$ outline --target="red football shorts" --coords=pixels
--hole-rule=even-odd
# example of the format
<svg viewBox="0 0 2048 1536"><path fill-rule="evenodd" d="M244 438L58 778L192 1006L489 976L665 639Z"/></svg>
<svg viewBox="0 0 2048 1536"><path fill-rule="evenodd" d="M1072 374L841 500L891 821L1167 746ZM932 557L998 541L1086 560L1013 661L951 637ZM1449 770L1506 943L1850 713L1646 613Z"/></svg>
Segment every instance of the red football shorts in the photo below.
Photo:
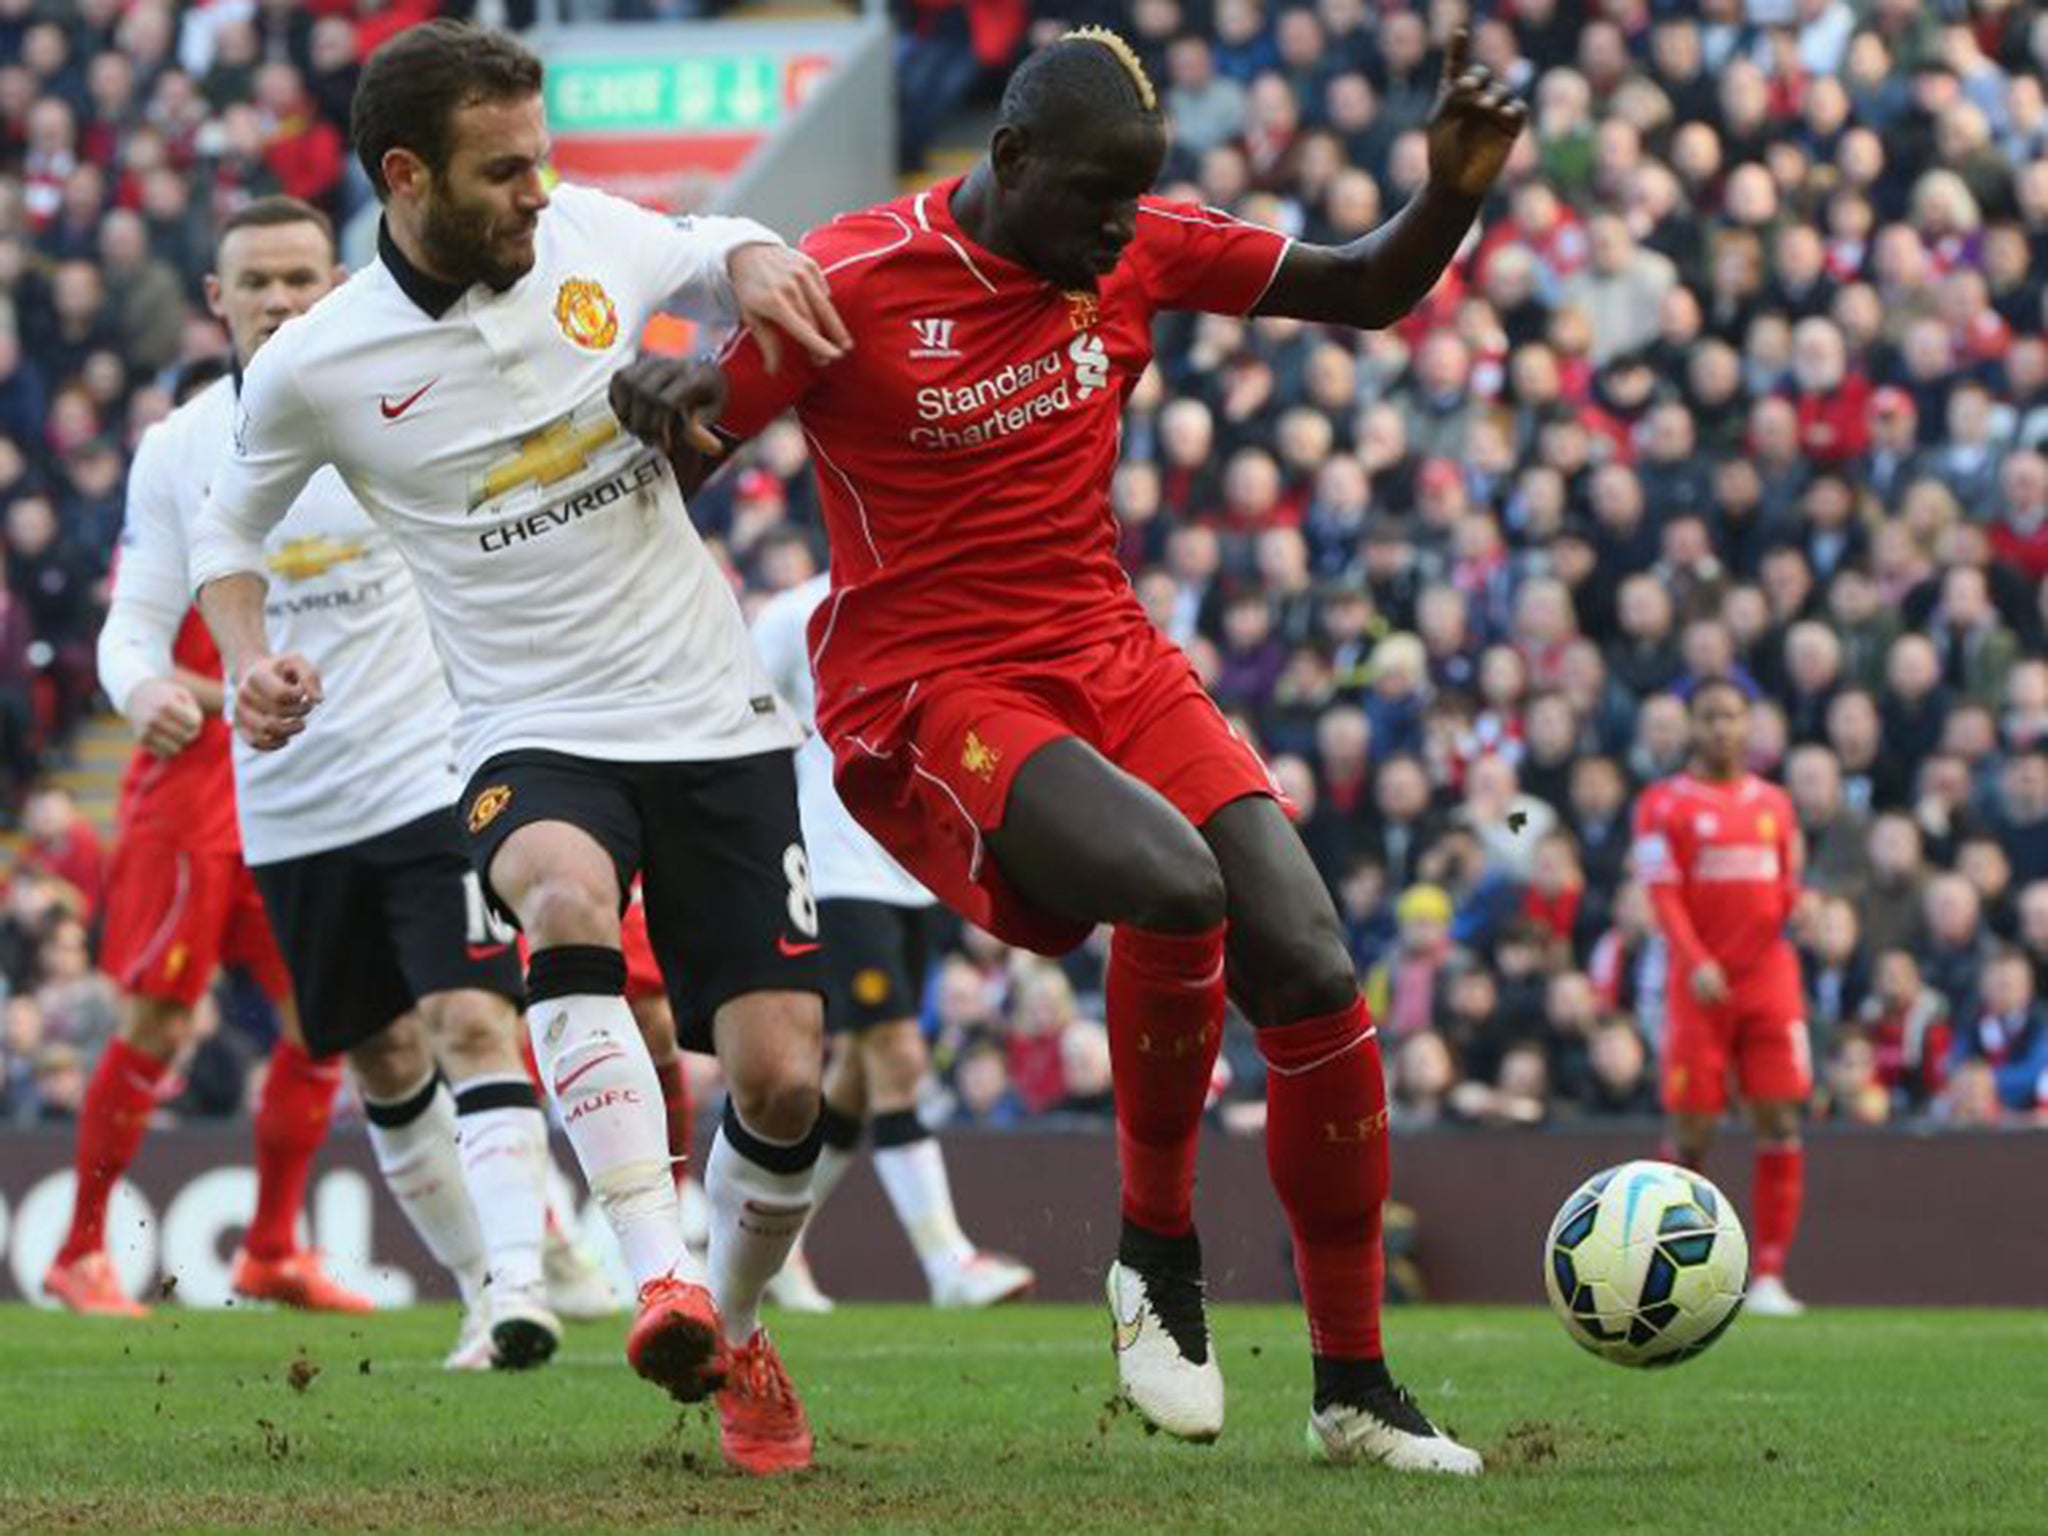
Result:
<svg viewBox="0 0 2048 1536"><path fill-rule="evenodd" d="M197 1003L222 965L243 968L274 1002L291 997L290 981L252 876L237 853L189 851L147 834L129 836L118 843L109 871L100 964L129 995L191 1007Z"/></svg>
<svg viewBox="0 0 2048 1536"><path fill-rule="evenodd" d="M1738 980L1730 1001L1710 1009L1695 1001L1685 978L1674 976L1670 987L1661 1092L1667 1112L1719 1116L1728 1106L1731 1077L1745 1102L1805 1101L1812 1089L1811 1053L1797 958L1791 946L1780 944L1747 975Z"/></svg>
<svg viewBox="0 0 2048 1536"><path fill-rule="evenodd" d="M1118 767L1156 789L1197 827L1233 800L1259 794L1287 804L1263 762L1220 713L1181 651L1149 626L1049 663L986 667L947 673L881 699L863 697L831 722L836 785L848 809L908 870L958 913L1006 942L1047 954L1062 954L1084 940L1091 927L1035 908L1005 880L986 847L983 835L1001 826L1014 777L1035 752L1055 740L1078 736Z"/></svg>

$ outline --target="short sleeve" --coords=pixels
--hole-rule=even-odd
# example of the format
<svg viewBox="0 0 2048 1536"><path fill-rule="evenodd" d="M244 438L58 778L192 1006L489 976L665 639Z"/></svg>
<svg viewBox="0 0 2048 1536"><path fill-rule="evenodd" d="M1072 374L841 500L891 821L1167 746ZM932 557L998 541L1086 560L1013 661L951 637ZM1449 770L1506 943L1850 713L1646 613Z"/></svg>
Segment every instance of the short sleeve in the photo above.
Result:
<svg viewBox="0 0 2048 1536"><path fill-rule="evenodd" d="M1677 858L1668 823L1668 797L1653 790L1641 797L1636 810L1632 856L1636 877L1648 886L1680 884Z"/></svg>
<svg viewBox="0 0 2048 1536"><path fill-rule="evenodd" d="M1198 205L1146 198L1139 205L1137 244L1146 289L1155 307L1235 315L1249 314L1269 289L1291 242L1280 233Z"/></svg>
<svg viewBox="0 0 2048 1536"><path fill-rule="evenodd" d="M728 383L728 400L715 430L733 444L748 440L786 411L797 405L815 384L818 373L807 353L793 342L784 340L779 370L769 373L762 350L751 332L741 329L729 340L719 359Z"/></svg>

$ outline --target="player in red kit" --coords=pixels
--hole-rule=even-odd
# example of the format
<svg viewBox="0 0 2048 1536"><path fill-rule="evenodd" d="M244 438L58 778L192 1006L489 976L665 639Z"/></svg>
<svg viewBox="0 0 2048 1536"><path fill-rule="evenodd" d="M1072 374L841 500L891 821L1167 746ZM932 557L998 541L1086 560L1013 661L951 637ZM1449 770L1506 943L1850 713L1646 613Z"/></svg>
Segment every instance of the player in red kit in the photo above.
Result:
<svg viewBox="0 0 2048 1536"><path fill-rule="evenodd" d="M765 358L751 341L729 350L722 435L744 439L793 406L813 448L832 544L832 592L808 625L822 733L834 751L836 788L857 819L941 900L1007 941L1058 954L1103 922L1115 927L1107 988L1122 1182L1122 1235L1107 1281L1122 1392L1153 1425L1188 1440L1212 1440L1223 1427L1223 1386L1208 1331L1192 1202L1195 1143L1229 991L1256 1026L1269 1068L1268 1168L1291 1227L1315 1365L1309 1443L1318 1454L1422 1470L1477 1473L1480 1457L1439 1433L1388 1373L1380 1343L1381 1209L1389 1176L1381 1057L1332 905L1261 761L1214 707L1182 653L1152 629L1118 561L1109 494L1124 402L1151 360L1153 318L1166 309L1279 315L1362 328L1393 323L1431 290L1471 226L1526 113L1453 41L1429 135L1429 184L1384 228L1345 248L1314 248L1210 210L1150 197L1170 141L1151 81L1122 39L1091 28L1034 53L1010 78L988 157L963 178L835 221L806 239L856 339L852 352L829 364ZM694 434L706 391L685 367L648 358L615 379L612 401L630 429L672 447Z"/></svg>
<svg viewBox="0 0 2048 1536"><path fill-rule="evenodd" d="M286 1028L271 1057L255 1119L258 1202L231 1277L238 1294L323 1310L367 1312L371 1303L336 1283L295 1237L311 1161L326 1135L342 1067L310 1057L299 1038L289 981L252 878L242 859L217 649L197 611L188 611L175 637L173 674L129 680L110 664L124 599L116 571L115 617L102 644L102 680L137 734L138 746L122 785L115 856L109 873L101 961L125 993L121 1029L101 1057L79 1114L74 1201L68 1234L42 1283L49 1294L77 1312L141 1316L147 1309L123 1293L106 1252L105 1223L112 1191L140 1148L163 1081L192 1039L194 1009L221 966L242 966L277 1007ZM130 538L147 523L137 505L164 492L174 469L141 452L130 485Z"/></svg>
<svg viewBox="0 0 2048 1536"><path fill-rule="evenodd" d="M1637 807L1635 853L1636 871L1649 890L1669 953L1668 1013L1663 1061L1663 1095L1678 1161L1700 1168L1734 1084L1758 1135L1752 1227L1754 1276L1745 1305L1762 1315L1795 1315L1804 1309L1786 1290L1783 1275L1803 1199L1802 1110L1812 1088L1810 1052L1798 957L1784 930L1803 900L1797 819L1787 794L1745 769L1750 703L1740 686L1710 680L1691 696L1695 757L1691 770L1647 789Z"/></svg>

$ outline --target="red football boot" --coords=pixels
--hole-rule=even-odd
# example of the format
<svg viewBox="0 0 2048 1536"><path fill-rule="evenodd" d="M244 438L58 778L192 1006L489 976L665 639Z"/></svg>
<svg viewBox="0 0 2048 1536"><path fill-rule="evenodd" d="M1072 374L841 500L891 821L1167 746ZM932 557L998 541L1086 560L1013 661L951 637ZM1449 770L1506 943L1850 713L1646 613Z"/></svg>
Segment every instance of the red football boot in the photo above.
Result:
<svg viewBox="0 0 2048 1536"><path fill-rule="evenodd" d="M149 1316L149 1308L126 1295L104 1250L92 1250L69 1262L53 1262L43 1277L43 1290L73 1312L89 1315L141 1318Z"/></svg>
<svg viewBox="0 0 2048 1536"><path fill-rule="evenodd" d="M625 1350L631 1367L642 1377L664 1388L678 1403L700 1402L722 1386L728 1368L717 1307L706 1287L670 1278L649 1281L639 1292L639 1313L629 1332Z"/></svg>
<svg viewBox="0 0 2048 1536"><path fill-rule="evenodd" d="M721 1423L721 1451L729 1466L757 1476L804 1470L812 1464L813 1436L803 1409L787 1373L764 1329L756 1331L746 1344L731 1352L727 1380L717 1397Z"/></svg>
<svg viewBox="0 0 2048 1536"><path fill-rule="evenodd" d="M376 1307L368 1298L344 1287L325 1272L318 1253L310 1249L296 1251L277 1259L262 1259L238 1249L231 1272L231 1289L238 1296L311 1311L356 1314L372 1313Z"/></svg>

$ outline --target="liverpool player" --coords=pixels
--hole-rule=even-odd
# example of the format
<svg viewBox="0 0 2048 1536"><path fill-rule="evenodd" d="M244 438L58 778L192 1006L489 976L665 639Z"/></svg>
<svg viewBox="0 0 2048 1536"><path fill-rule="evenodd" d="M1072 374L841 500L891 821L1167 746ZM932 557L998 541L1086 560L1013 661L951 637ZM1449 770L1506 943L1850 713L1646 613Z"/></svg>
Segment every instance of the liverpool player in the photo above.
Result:
<svg viewBox="0 0 2048 1536"><path fill-rule="evenodd" d="M1051 953L1071 947L1097 923L1115 924L1108 992L1123 1190L1123 1234L1107 1279L1124 1393L1155 1425L1188 1439L1212 1439L1223 1427L1223 1386L1208 1334L1191 1202L1195 1143L1222 1024L1226 984L1257 1028L1269 1071L1268 1167L1292 1229L1315 1366L1309 1442L1320 1455L1419 1469L1476 1473L1480 1457L1439 1433L1390 1376L1382 1355L1380 1209L1388 1184L1386 1113L1380 1056L1332 904L1261 762L1214 708L1184 656L1151 627L1118 561L1109 497L1123 403L1150 361L1152 319L1169 308L1278 315L1359 328L1389 325L1429 293L1469 230L1527 115L1454 38L1428 136L1429 181L1390 223L1349 246L1324 249L1150 194L1170 144L1155 90L1132 51L1111 33L1070 34L1024 61L1008 84L988 156L964 178L837 221L807 239L859 343L835 363L793 358L773 373L751 340L731 352L727 434L744 438L793 405L814 446L831 535L833 593L809 625L820 719L847 807L939 899L1009 941ZM621 408L634 430L670 440L702 399L673 365L646 359L621 380Z"/></svg>
<svg viewBox="0 0 2048 1536"><path fill-rule="evenodd" d="M813 1439L792 1385L758 1318L761 1295L807 1216L816 1152L822 1029L817 929L790 761L800 734L753 657L734 595L692 529L667 460L623 433L607 402L612 378L658 303L775 326L830 359L839 325L816 266L746 219L671 220L585 187L549 186L541 62L513 38L438 20L399 32L367 61L353 97L353 146L384 208L378 258L266 345L245 376L232 452L220 463L193 547L193 577L234 681L236 729L260 749L288 749L324 696L318 668L303 655L273 652L266 627L264 541L317 470L332 464L411 570L456 700L465 826L487 897L527 934L529 1026L543 1078L640 1291L626 1352L636 1371L688 1402L717 1392L723 1453L738 1468L765 1473L808 1465ZM708 1280L685 1249L659 1087L627 1004L619 919L635 876L643 876L649 934L687 1046L719 1054L731 1095L706 1168L712 1219Z"/></svg>
<svg viewBox="0 0 2048 1536"><path fill-rule="evenodd" d="M1661 1083L1677 1161L1700 1168L1729 1099L1731 1078L1756 1131L1752 1279L1746 1305L1761 1316L1795 1315L1803 1310L1782 1279L1803 1200L1802 1110L1813 1085L1799 962L1784 929L1801 903L1799 836L1793 807L1785 792L1745 769L1750 703L1740 686L1722 679L1699 685L1690 699L1695 752L1690 770L1646 790L1637 808L1634 856L1638 875L1648 887L1669 954L1668 1008Z"/></svg>
<svg viewBox="0 0 2048 1536"><path fill-rule="evenodd" d="M230 1273L236 1294L319 1310L363 1313L371 1303L327 1276L315 1251L298 1248L296 1231L313 1156L326 1137L341 1069L307 1053L285 968L241 852L218 654L178 575L166 605L148 592L149 553L138 550L152 511L170 504L171 469L155 433L145 435L133 465L111 609L98 646L101 686L134 730L138 745L121 787L115 856L109 875L100 962L123 989L121 1026L95 1068L79 1117L73 1207L67 1235L43 1281L45 1291L75 1312L142 1317L148 1308L124 1294L106 1252L105 1224L112 1191L137 1154L171 1069L194 1040L194 1009L222 965L243 967L275 1006L281 1026L255 1113L257 1204ZM131 644L138 632L160 630L169 643Z"/></svg>
<svg viewBox="0 0 2048 1536"><path fill-rule="evenodd" d="M814 733L797 752L799 802L817 895L827 981L827 1025L838 1045L826 1075L821 1153L815 1179L813 1219L852 1162L864 1133L873 1126L875 1172L923 1269L934 1306L979 1309L1018 1297L1036 1282L1032 1269L1014 1259L979 1249L966 1237L956 1213L942 1150L918 1114L918 1095L930 1061L918 1017L937 903L848 814L832 787L831 753ZM816 700L805 635L808 620L828 595L829 580L821 575L775 597L755 617L753 638L772 682L809 728L815 728ZM829 1311L832 1305L815 1284L798 1246L770 1295L792 1310Z"/></svg>

